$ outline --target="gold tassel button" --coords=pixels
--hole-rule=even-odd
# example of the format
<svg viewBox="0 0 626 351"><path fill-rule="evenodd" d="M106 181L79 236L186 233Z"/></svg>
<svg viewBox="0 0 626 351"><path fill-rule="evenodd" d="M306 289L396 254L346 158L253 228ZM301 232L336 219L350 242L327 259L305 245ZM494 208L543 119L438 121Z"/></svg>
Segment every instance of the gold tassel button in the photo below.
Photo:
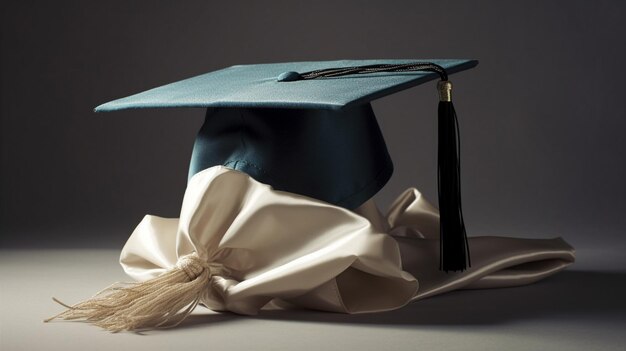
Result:
<svg viewBox="0 0 626 351"><path fill-rule="evenodd" d="M451 102L451 97L452 83L449 81L439 81L437 88L439 92L440 101L447 102Z"/></svg>

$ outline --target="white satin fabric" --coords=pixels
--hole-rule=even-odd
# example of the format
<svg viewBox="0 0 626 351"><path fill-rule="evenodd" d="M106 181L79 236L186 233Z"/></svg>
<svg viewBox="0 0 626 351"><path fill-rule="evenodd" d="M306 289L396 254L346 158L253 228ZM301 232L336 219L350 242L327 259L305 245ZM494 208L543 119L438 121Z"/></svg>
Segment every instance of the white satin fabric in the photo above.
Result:
<svg viewBox="0 0 626 351"><path fill-rule="evenodd" d="M213 276L201 301L210 309L245 314L254 314L264 307L282 307L295 306L335 312L354 313L384 311L398 308L412 301L456 289L505 287L531 283L563 269L574 261L574 249L560 239L520 239L500 237L470 237L472 267L464 272L446 274L438 270L438 212L414 189L408 189L393 204L387 216L382 216L373 203L369 202L353 212L324 202L290 193L273 190L270 186L258 182L241 172L216 165L197 174L190 180L184 197L180 219L170 219L147 215L132 234L122 250L120 261L127 274L139 281L150 279L176 265L178 257L195 252L203 259L223 266L224 271Z"/></svg>

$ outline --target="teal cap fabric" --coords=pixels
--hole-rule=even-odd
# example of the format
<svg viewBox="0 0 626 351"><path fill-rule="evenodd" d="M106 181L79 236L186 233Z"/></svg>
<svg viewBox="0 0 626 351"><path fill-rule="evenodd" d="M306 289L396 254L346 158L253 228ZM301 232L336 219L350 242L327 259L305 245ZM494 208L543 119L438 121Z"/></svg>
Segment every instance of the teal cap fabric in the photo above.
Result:
<svg viewBox="0 0 626 351"><path fill-rule="evenodd" d="M351 60L244 65L238 65L166 85L98 106L95 111L111 111L142 108L207 107L204 123L195 140L189 170L189 177L212 166L221 165L244 172L261 182L271 185L274 189L300 194L350 209L355 209L377 193L389 180L393 172L393 165L370 103L374 99L438 78L438 74L426 72L384 72L308 80L280 81L294 72L303 73L322 69L382 64L390 64L414 62L433 62L443 67L450 74L474 67L478 61L470 60ZM433 101L438 96L433 90Z"/></svg>
<svg viewBox="0 0 626 351"><path fill-rule="evenodd" d="M286 82L277 80L279 76L287 72L295 72L302 73L321 69L381 64L391 64L417 62L430 62L440 65L450 74L475 67L479 61L466 59L413 59L409 60L349 60L238 65L186 79L103 104L97 107L95 111L111 111L135 108L211 107L252 108L290 108L335 109L368 102L382 97L438 78L437 74L428 72L378 73L362 75Z"/></svg>
<svg viewBox="0 0 626 351"><path fill-rule="evenodd" d="M249 108L207 108L205 121L195 140L189 171L190 178L197 173L212 166L221 165L247 173L253 178L276 189L307 196L350 209L356 208L375 194L388 182L393 172L393 164L370 103L336 110Z"/></svg>

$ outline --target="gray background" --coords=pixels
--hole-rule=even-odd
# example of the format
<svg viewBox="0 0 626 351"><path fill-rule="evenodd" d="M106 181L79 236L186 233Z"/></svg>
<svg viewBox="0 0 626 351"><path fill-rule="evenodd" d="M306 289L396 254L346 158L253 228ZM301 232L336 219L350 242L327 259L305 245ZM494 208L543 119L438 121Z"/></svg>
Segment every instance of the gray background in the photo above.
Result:
<svg viewBox="0 0 626 351"><path fill-rule="evenodd" d="M353 58L472 58L480 60L478 68L454 76L455 102L461 123L464 209L469 233L537 237L562 236L579 249L626 248L622 233L626 223L624 151L626 147L623 67L626 57L623 1L458 1L383 1L377 2L335 1L129 1L3 1L1 11L0 248L120 247L144 214L178 217L193 140L205 113L199 109L129 111L94 115L94 105L187 77L236 64ZM434 201L436 197L436 100L433 82L377 101L373 104L396 166L394 177L377 197L383 208L403 189L414 184Z"/></svg>
<svg viewBox="0 0 626 351"><path fill-rule="evenodd" d="M625 94L623 66L626 61L624 1L404 1L279 1L1 1L0 5L0 350L214 349L329 350L623 350L626 343L626 267L624 158ZM455 75L455 102L461 123L464 209L470 235L504 235L541 238L562 236L577 248L577 262L567 270L538 283L517 288L451 292L387 313L347 315L308 311L265 313L252 317L212 313L203 308L175 330L149 332L150 337L128 333L111 335L85 323L40 323L61 309L49 300L51 294L67 302L77 302L113 281L127 279L116 261L123 243L145 213L178 217L193 140L205 113L198 109L128 111L96 115L91 110L100 103L177 80L235 64L352 58L438 58L476 58L482 63L474 70ZM374 106L397 169L393 178L377 199L384 208L405 187L415 185L431 199L436 200L436 94L433 82L374 102Z"/></svg>

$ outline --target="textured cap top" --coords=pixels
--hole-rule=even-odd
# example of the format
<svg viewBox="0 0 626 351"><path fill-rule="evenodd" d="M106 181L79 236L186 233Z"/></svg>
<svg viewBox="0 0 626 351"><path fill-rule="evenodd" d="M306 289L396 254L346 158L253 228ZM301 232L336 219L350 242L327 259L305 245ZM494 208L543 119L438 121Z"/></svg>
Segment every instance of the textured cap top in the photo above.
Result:
<svg viewBox="0 0 626 351"><path fill-rule="evenodd" d="M259 108L298 108L321 109L340 109L345 106L361 104L439 78L436 73L419 71L415 72L385 72L306 80L296 80L290 79L300 73L323 69L382 64L392 64L418 62L430 62L440 65L450 74L475 67L479 61L463 59L407 59L403 60L349 60L242 65L238 65L179 81L106 103L97 107L96 111L110 111L137 108L210 107Z"/></svg>

